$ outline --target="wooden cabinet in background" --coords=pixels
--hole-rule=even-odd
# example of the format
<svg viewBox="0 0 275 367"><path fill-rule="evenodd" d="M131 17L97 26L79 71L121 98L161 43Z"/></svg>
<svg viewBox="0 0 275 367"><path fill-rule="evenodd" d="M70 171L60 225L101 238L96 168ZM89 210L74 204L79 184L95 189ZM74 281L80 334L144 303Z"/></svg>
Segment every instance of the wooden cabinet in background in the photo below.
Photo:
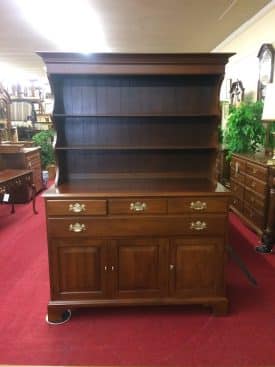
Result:
<svg viewBox="0 0 275 367"><path fill-rule="evenodd" d="M5 153L0 151L0 155L3 168L10 169L27 169L32 171L33 175L33 183L37 192L41 191L43 187L42 180L41 162L40 153L40 148L36 147L31 147L27 148L23 147L18 151L8 152L6 149ZM27 202L31 200L31 196L30 191L27 187L24 190L24 186L21 191L17 193L14 199L14 203L23 203Z"/></svg>
<svg viewBox="0 0 275 367"><path fill-rule="evenodd" d="M232 194L231 209L243 219L247 225L262 237L262 246L257 249L263 252L270 252L275 241L275 183L275 164L270 164L270 158L260 154L233 154L231 162L231 172L230 177Z"/></svg>
<svg viewBox="0 0 275 367"><path fill-rule="evenodd" d="M216 160L218 141L218 127L220 122L219 91L226 63L231 54L99 54L87 55L64 53L39 53L45 61L55 99L53 119L57 135L55 150L57 162L57 185L50 188L44 195L46 202L51 296L48 306L48 320L55 323L62 322L68 309L115 305L202 304L211 306L215 314L226 314L228 305L224 278L225 248L227 241L227 217L230 191L216 181Z"/></svg>

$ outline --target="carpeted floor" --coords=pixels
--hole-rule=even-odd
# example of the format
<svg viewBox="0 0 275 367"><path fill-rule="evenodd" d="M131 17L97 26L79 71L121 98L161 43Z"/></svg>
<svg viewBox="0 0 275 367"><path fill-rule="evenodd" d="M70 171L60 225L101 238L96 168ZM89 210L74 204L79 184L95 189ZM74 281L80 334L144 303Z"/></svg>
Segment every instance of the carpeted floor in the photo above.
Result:
<svg viewBox="0 0 275 367"><path fill-rule="evenodd" d="M253 248L259 238L244 227L232 213L230 216L230 243L259 283L257 287L251 285L238 266L230 259L227 268L228 295L230 300L230 314L225 317L213 317L208 309L198 306L94 309L75 311L69 323L58 326L49 326L45 321L46 307L49 296L45 219L43 199L39 196L37 204L39 214L35 216L30 205L17 205L15 215L9 215L10 207L0 204L0 247L1 251L0 264L0 364L89 365L182 366L210 367L217 366L271 366L275 364L275 254L264 255L256 253Z"/></svg>

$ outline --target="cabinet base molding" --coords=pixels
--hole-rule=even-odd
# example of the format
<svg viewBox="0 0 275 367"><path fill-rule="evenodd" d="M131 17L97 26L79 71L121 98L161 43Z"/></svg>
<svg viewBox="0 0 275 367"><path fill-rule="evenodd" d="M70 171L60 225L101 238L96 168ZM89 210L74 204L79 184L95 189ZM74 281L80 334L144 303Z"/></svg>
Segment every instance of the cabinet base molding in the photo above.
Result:
<svg viewBox="0 0 275 367"><path fill-rule="evenodd" d="M79 308L94 308L103 306L107 307L126 306L124 307L145 306L153 306L192 305L197 304L212 308L212 311L215 316L223 316L227 314L229 305L228 299L225 297L202 297L198 298L193 298L181 300L172 298L162 299L136 299L133 301L132 299L118 300L95 300L91 301L87 300L75 300L63 302L61 301L49 301L48 307L47 322L51 324L62 324L70 319L72 311Z"/></svg>

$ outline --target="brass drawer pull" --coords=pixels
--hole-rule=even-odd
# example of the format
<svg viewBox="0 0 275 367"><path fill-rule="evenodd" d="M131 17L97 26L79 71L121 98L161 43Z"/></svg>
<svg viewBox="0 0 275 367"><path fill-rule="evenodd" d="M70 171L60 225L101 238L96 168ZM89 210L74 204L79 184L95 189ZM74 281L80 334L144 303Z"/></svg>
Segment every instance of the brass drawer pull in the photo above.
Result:
<svg viewBox="0 0 275 367"><path fill-rule="evenodd" d="M83 212L87 209L86 208L85 204L75 203L73 204L69 204L69 211L71 211L75 213L78 213Z"/></svg>
<svg viewBox="0 0 275 367"><path fill-rule="evenodd" d="M69 230L76 233L82 232L86 230L86 228L85 224L81 224L77 222L78 223L72 224L69 225Z"/></svg>
<svg viewBox="0 0 275 367"><path fill-rule="evenodd" d="M134 202L136 203L131 203L130 206L130 210L137 212L140 212L146 210L147 206L146 203L142 202L144 203L138 202Z"/></svg>
<svg viewBox="0 0 275 367"><path fill-rule="evenodd" d="M207 228L207 226L206 222L197 221L195 222L191 222L190 227L190 229L200 231L198 230L203 230Z"/></svg>
<svg viewBox="0 0 275 367"><path fill-rule="evenodd" d="M251 188L252 186L254 188L256 185L257 184L253 181L251 184Z"/></svg>
<svg viewBox="0 0 275 367"><path fill-rule="evenodd" d="M190 207L191 209L198 210L203 210L207 208L207 206L206 202L197 201L195 202L191 202Z"/></svg>
<svg viewBox="0 0 275 367"><path fill-rule="evenodd" d="M257 169L253 168L252 172L254 173L252 174L256 174L257 173Z"/></svg>

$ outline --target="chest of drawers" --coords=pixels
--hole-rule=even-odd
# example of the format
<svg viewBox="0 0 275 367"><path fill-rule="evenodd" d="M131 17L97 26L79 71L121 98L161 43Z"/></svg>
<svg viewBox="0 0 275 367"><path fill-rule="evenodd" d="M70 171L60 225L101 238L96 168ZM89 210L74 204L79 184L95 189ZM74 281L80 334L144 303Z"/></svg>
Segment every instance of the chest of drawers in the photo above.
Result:
<svg viewBox="0 0 275 367"><path fill-rule="evenodd" d="M274 193L274 179L275 167L269 164L269 159L263 155L259 154L253 155L233 154L231 162L231 171L230 176L232 196L231 203L231 209L239 215L245 222L252 229L262 236L262 241L264 245L271 245L275 239L275 228Z"/></svg>

